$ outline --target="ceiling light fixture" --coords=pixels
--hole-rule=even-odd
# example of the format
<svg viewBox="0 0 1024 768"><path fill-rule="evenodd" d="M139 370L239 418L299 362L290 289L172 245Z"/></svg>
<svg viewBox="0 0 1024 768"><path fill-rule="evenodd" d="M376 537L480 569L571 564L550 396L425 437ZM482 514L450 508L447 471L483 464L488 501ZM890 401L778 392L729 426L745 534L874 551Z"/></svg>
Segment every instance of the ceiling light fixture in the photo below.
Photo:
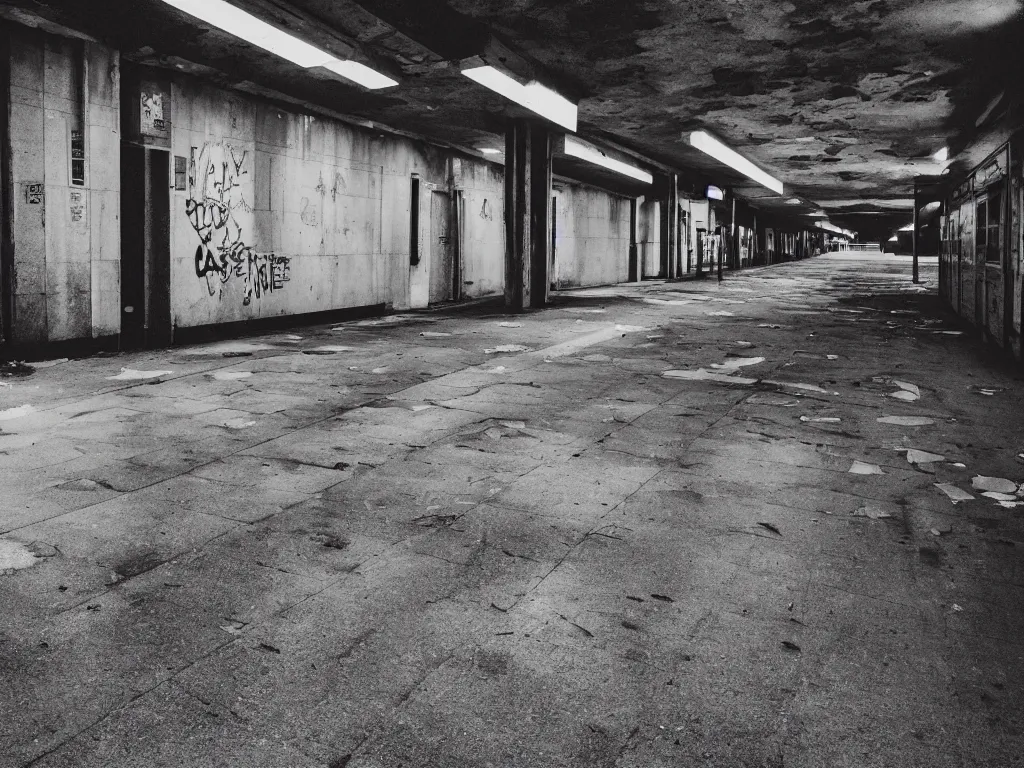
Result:
<svg viewBox="0 0 1024 768"><path fill-rule="evenodd" d="M724 193L722 189L716 186L710 185L706 189L706 198L713 200L724 200Z"/></svg>
<svg viewBox="0 0 1024 768"><path fill-rule="evenodd" d="M496 148L486 147L482 147L478 149L482 153L486 155L494 155L503 154L502 150Z"/></svg>
<svg viewBox="0 0 1024 768"><path fill-rule="evenodd" d="M309 43L282 30L223 0L162 0L167 4L221 30L261 48L304 68L324 67L347 79L371 89L376 89L397 85L397 81L354 61L343 61Z"/></svg>
<svg viewBox="0 0 1024 768"><path fill-rule="evenodd" d="M380 89L399 85L397 81L358 62L351 60L335 60L323 66L342 77L372 90Z"/></svg>
<svg viewBox="0 0 1024 768"><path fill-rule="evenodd" d="M491 66L480 66L463 70L464 75L487 88L572 132L576 132L578 111L577 106L560 94L535 80L525 85L501 71Z"/></svg>
<svg viewBox="0 0 1024 768"><path fill-rule="evenodd" d="M854 238L856 233L842 228L827 222L820 222L814 222L815 226L824 230L838 234L840 234L852 239Z"/></svg>
<svg viewBox="0 0 1024 768"><path fill-rule="evenodd" d="M783 183L758 167L752 162L728 147L704 131L696 131L689 134L688 139L690 145L728 166L736 170L778 194L783 194Z"/></svg>
<svg viewBox="0 0 1024 768"><path fill-rule="evenodd" d="M580 141L566 135L562 149L565 154L609 169L647 184L653 183L653 175L643 169L610 157L604 152L596 147Z"/></svg>

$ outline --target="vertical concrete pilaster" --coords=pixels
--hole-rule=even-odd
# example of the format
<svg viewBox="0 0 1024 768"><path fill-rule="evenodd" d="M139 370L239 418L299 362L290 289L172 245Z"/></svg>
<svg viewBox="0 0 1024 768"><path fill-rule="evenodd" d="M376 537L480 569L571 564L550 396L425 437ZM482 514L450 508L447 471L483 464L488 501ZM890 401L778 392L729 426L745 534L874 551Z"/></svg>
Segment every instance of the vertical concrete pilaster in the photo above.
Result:
<svg viewBox="0 0 1024 768"><path fill-rule="evenodd" d="M661 244L659 276L668 279L677 278L679 209L678 198L678 174L670 173L664 178L660 204L661 210Z"/></svg>
<svg viewBox="0 0 1024 768"><path fill-rule="evenodd" d="M549 283L550 215L552 191L552 173L550 133L546 127L528 120L517 119L509 122L506 132L506 160L504 186L505 198L506 249L505 264L505 303L508 308L516 311L544 305L548 299Z"/></svg>

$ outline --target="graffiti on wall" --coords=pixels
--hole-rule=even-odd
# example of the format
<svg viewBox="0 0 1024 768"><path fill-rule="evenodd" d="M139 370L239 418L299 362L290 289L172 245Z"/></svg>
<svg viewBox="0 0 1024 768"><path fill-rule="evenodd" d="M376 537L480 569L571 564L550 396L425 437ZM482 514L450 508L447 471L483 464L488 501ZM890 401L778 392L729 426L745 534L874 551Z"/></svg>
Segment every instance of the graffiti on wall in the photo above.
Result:
<svg viewBox="0 0 1024 768"><path fill-rule="evenodd" d="M254 209L244 196L244 184L251 160L248 152L223 142L207 142L201 149L193 146L189 163L186 213L201 242L195 253L195 269L197 277L205 279L210 295L223 295L223 288L229 281L240 280L243 286L243 305L283 288L290 278L290 258L269 253L258 253L245 242L245 234L239 218L250 218Z"/></svg>

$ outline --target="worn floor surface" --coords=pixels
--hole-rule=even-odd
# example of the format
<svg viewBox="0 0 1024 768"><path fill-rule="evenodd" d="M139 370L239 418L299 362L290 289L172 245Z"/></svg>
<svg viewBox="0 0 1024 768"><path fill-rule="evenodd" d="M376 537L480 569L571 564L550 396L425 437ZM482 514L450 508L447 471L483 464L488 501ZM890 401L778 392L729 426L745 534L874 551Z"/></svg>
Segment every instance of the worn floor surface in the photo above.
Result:
<svg viewBox="0 0 1024 768"><path fill-rule="evenodd" d="M913 289L906 260L829 258L729 275L725 282L632 285L562 294L549 310L510 317L484 307L311 328L218 344L60 363L0 383L0 766L349 766L772 766L1008 766L1021 764L1024 727L1024 517L1011 484L1001 503L971 486L975 474L1024 481L1021 378L953 324L934 299L934 266L924 270L928 292ZM947 483L972 497L956 504L935 483Z"/></svg>

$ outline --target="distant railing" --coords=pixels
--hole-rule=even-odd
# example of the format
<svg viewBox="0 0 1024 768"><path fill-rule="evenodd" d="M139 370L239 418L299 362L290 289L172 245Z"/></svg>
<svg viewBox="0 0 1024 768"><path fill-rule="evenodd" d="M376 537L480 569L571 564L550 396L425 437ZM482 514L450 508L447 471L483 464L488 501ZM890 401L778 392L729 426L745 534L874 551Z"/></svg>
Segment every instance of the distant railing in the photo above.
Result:
<svg viewBox="0 0 1024 768"><path fill-rule="evenodd" d="M830 244L830 250L835 251L865 252L876 253L881 251L881 247L879 243L858 243L834 242Z"/></svg>

